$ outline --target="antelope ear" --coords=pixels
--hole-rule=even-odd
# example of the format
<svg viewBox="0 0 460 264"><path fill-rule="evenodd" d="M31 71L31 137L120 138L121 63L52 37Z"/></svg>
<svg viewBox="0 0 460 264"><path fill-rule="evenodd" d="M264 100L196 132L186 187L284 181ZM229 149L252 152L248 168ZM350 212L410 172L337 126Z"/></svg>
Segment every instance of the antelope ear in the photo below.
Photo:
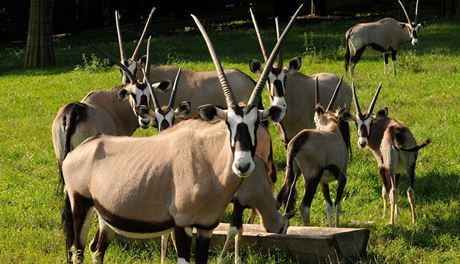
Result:
<svg viewBox="0 0 460 264"><path fill-rule="evenodd" d="M219 108L215 106L210 104L205 104L207 105L202 105L197 108L197 110L199 113L201 118L206 121L214 123L215 122L225 119L226 113L226 111Z"/></svg>
<svg viewBox="0 0 460 264"><path fill-rule="evenodd" d="M251 72L256 73L261 73L261 62L259 60L251 59L249 62L249 67L251 71Z"/></svg>
<svg viewBox="0 0 460 264"><path fill-rule="evenodd" d="M426 22L424 21L418 24L419 27L424 27L426 24Z"/></svg>
<svg viewBox="0 0 460 264"><path fill-rule="evenodd" d="M120 101L124 99L128 94L128 90L124 88L122 88L122 90L121 88L119 92L118 90L117 97Z"/></svg>
<svg viewBox="0 0 460 264"><path fill-rule="evenodd" d="M407 26L406 23L400 23L401 28L405 28Z"/></svg>
<svg viewBox="0 0 460 264"><path fill-rule="evenodd" d="M168 80L164 80L166 81L163 81L156 83L153 84L152 87L153 90L162 92L166 92L170 90L172 86L172 81Z"/></svg>
<svg viewBox="0 0 460 264"><path fill-rule="evenodd" d="M191 109L191 103L188 101L182 101L179 105L174 111L174 112L178 117L182 117L188 115L190 113Z"/></svg>
<svg viewBox="0 0 460 264"><path fill-rule="evenodd" d="M272 105L271 107L265 110L258 110L259 112L259 117L261 121L270 120L268 121L275 122L280 122L284 117L286 112L286 108L278 105Z"/></svg>
<svg viewBox="0 0 460 264"><path fill-rule="evenodd" d="M386 107L380 110L376 113L376 118L387 118L388 114L388 107Z"/></svg>
<svg viewBox="0 0 460 264"><path fill-rule="evenodd" d="M143 55L138 61L139 65L143 68L145 65L147 60L147 56L145 55Z"/></svg>
<svg viewBox="0 0 460 264"><path fill-rule="evenodd" d="M299 71L301 67L301 57L299 56L300 57L296 57L290 60L288 68L288 71Z"/></svg>
<svg viewBox="0 0 460 264"><path fill-rule="evenodd" d="M325 111L325 110L321 104L319 102L315 107L315 112L319 115L323 114Z"/></svg>
<svg viewBox="0 0 460 264"><path fill-rule="evenodd" d="M341 118L345 121L349 122L354 121L352 122L356 121L356 117L352 115L347 111L346 111L342 113Z"/></svg>

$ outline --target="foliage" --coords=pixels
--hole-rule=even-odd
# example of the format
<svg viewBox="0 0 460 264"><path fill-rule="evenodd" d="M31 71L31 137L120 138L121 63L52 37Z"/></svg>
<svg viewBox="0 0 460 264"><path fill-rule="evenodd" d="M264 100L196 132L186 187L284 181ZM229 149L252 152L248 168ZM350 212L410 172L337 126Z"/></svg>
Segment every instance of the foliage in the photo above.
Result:
<svg viewBox="0 0 460 264"><path fill-rule="evenodd" d="M418 141L430 136L434 142L421 151L417 165L415 186L418 217L416 224L411 223L409 207L405 193L407 182L403 178L399 192L399 216L394 227L387 225L389 219L382 219L381 185L375 162L368 150L357 149L356 134L352 135L354 157L348 171L349 176L342 205L341 225L348 227L368 227L371 231L367 257L358 263L460 263L460 161L458 157L460 125L458 114L460 110L459 36L460 24L456 21L438 21L423 29L419 36L421 44L416 47L406 46L398 53L398 76L383 75L382 55L366 51L356 69L358 95L362 104L368 104L380 80L384 85L376 108L389 106L390 116L400 119L410 127ZM60 209L62 197L54 192L58 182L57 168L52 146L50 128L57 110L66 103L81 99L91 89L106 89L118 85L120 78L118 70L102 68L102 60L91 55L88 43L98 43L109 52L116 49L116 36L113 30L104 34L92 32L56 39L56 57L59 67L45 70L21 70L24 44L10 43L4 49L0 49L0 111L2 119L0 123L0 204L0 263L61 263L65 261L64 242L60 227ZM302 73L330 72L343 75L342 43L343 33L357 20L343 20L314 23L297 23L290 33L284 54L285 59L302 55ZM171 64L195 71L214 70L203 41L196 31L189 31L155 36L152 45L154 64ZM236 68L256 78L248 69L247 60L261 57L254 31L250 29L238 29L222 32L209 32L225 68ZM108 263L149 263L159 261L159 246L152 242L125 243L117 241L110 245L106 258ZM272 125L270 131L273 137L275 158L278 169L278 182L274 189L279 190L284 177L285 149ZM280 251L269 255L244 251L243 260L247 263L289 263L289 259ZM312 206L312 225L327 226L322 195L318 192ZM275 39L274 28L262 28L268 50L272 47ZM124 48L132 50L137 35L133 33ZM155 132L150 130L136 131L136 136L148 136ZM290 223L301 226L300 215L296 215ZM300 178L297 185L298 193L303 194L303 182ZM169 255L170 263L175 262L174 253L170 248ZM216 259L217 253L212 253L212 262ZM138 25L130 31L139 32ZM95 233L95 221L90 235ZM223 220L230 219L228 211ZM86 250L87 263L91 257ZM264 93L265 105L269 101ZM231 255L227 263L234 261Z"/></svg>

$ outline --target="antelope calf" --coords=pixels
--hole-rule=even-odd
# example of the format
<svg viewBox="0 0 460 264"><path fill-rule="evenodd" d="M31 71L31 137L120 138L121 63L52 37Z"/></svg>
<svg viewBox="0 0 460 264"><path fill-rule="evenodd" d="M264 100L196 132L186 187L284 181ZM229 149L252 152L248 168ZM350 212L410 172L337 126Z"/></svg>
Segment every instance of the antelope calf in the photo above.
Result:
<svg viewBox="0 0 460 264"><path fill-rule="evenodd" d="M336 180L338 181L336 197L334 204L334 210L336 215L335 222L335 227L339 226L340 205L346 181L348 158L348 151L347 146L350 139L347 135L342 133L339 122L347 122L341 119L344 112L344 108L339 108L334 112L330 110L342 82L341 78L327 107L325 110L319 101L319 94L318 79L316 79L316 99L315 118L316 129L305 129L300 132L289 142L287 150L287 159L286 178L285 183L282 188L282 192L291 193L297 180L293 172L293 164L295 159L304 177L305 191L300 208L304 225L310 225L310 210L311 204L316 192L318 184L321 184L322 189L325 200L326 211L329 224L332 228L332 208L333 206L329 191L329 183ZM286 207L287 212L291 211L295 201L294 197L289 195Z"/></svg>
<svg viewBox="0 0 460 264"><path fill-rule="evenodd" d="M398 1L402 8L407 19L407 23L400 22L392 18L385 18L375 22L361 23L355 25L348 29L345 35L346 41L345 47L346 51L344 56L345 62L345 71L348 71L348 67L350 66L350 78L354 81L354 69L361 57L364 51L369 47L384 54L384 72L386 73L390 52L392 57L393 72L396 77L396 63L395 65L397 51L403 44L411 42L414 46L418 44L418 30L425 25L425 22L417 23L418 4L418 0L417 0L415 12L415 18L413 22L410 19L402 2Z"/></svg>
<svg viewBox="0 0 460 264"><path fill-rule="evenodd" d="M139 138L100 136L87 140L68 155L63 163L63 172L66 189L66 195L62 215L63 224L67 248L72 247L72 257L75 263L82 261L87 235L93 212L98 213L99 227L95 237L91 243L90 248L94 262L101 262L108 245L115 232L132 238L148 238L167 233L174 229L178 254L178 263L190 263L190 257L192 228L197 228L197 238L195 252L195 263L206 263L212 230L217 226L225 209L240 185L243 177L249 177L258 164L254 160L254 155L257 145L257 136L258 125L261 120L279 121L285 109L278 106L272 106L266 110L258 110L257 106L270 68L281 45L298 12L298 10L286 28L272 52L263 73L254 88L247 105L243 106L238 104L207 34L198 19L192 15L204 38L214 63L226 99L227 109L221 109L213 105L205 105L198 108L201 117L206 121L193 119L184 121L153 137Z"/></svg>
<svg viewBox="0 0 460 264"><path fill-rule="evenodd" d="M358 144L360 148L369 147L373 154L377 162L382 182L383 213L383 217L386 217L387 209L387 197L389 192L391 207L390 224L393 225L395 214L397 215L397 192L400 176L400 172L406 171L409 184L408 183L407 195L411 209L412 215L412 222L416 221L415 198L414 184L415 178L415 167L418 154L418 150L424 147L431 142L428 138L420 144L417 143L409 128L399 121L395 119L388 117L388 108L384 108L378 111L374 117L373 110L381 88L382 84L380 83L375 94L368 110L363 112L360 107L354 86L352 84L354 103L356 111L356 116L347 115L346 119L355 122L358 133Z"/></svg>

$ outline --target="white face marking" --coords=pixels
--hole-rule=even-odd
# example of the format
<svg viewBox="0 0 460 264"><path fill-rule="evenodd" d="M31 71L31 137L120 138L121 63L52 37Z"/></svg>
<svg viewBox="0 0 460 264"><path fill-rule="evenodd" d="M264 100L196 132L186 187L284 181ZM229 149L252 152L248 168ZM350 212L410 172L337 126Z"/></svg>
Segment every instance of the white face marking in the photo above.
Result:
<svg viewBox="0 0 460 264"><path fill-rule="evenodd" d="M287 103L286 102L285 97L281 97L275 96L274 95L273 100L271 105L276 105L281 106L286 108L287 107Z"/></svg>
<svg viewBox="0 0 460 264"><path fill-rule="evenodd" d="M246 177L250 175L254 169L255 165L253 161L252 156L250 151L235 151L234 156L234 160L232 166L232 171L240 177ZM243 167L248 169L245 171L240 171L239 167Z"/></svg>
<svg viewBox="0 0 460 264"><path fill-rule="evenodd" d="M135 95L136 99L136 107L138 107L140 105L141 101L141 96L144 95L147 97L147 107L151 106L150 105L150 98L151 98L150 94L149 89L144 89L142 90L138 88L135 86L134 85L130 93L133 93Z"/></svg>
<svg viewBox="0 0 460 264"><path fill-rule="evenodd" d="M270 71L268 76L269 86L269 92L270 96L272 99L276 98L275 95L275 89L276 89L274 84L276 79L280 81L282 86L283 94L285 94L284 80L286 75L286 71L284 68L277 76L271 72Z"/></svg>
<svg viewBox="0 0 460 264"><path fill-rule="evenodd" d="M160 126L164 119L169 125L170 128L173 125L174 111L171 109L164 115L159 112L157 108L155 111L155 115L157 122L158 128L161 132L160 128L161 130Z"/></svg>
<svg viewBox="0 0 460 264"><path fill-rule="evenodd" d="M359 134L358 139L358 143L359 147L364 148L368 143L368 138L370 134L370 128L372 120L372 117L369 117L363 121L364 120L359 119L359 116L356 116L356 121L358 129L362 129L360 128L364 125L366 130L367 136L368 137L362 137L360 131Z"/></svg>

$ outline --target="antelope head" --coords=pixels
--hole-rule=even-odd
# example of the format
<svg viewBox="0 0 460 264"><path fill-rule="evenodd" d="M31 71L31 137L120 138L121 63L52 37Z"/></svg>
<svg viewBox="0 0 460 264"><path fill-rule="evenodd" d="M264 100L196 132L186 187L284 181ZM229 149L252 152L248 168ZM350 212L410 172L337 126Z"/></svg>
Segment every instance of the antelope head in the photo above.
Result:
<svg viewBox="0 0 460 264"><path fill-rule="evenodd" d="M145 59L144 57L140 58L139 55L139 49L145 36L147 30L152 20L151 20L156 9L154 6L151 11L140 38L132 55L130 58L126 58L125 56L122 37L119 23L120 15L118 11L115 11L115 18L117 33L119 47L120 57L120 61L129 71L133 76L137 76L140 67L142 70L142 66L144 63ZM121 70L122 78L122 84L128 84L131 80L125 71Z"/></svg>
<svg viewBox="0 0 460 264"><path fill-rule="evenodd" d="M258 110L257 107L265 83L269 72L274 62L276 55L280 48L283 41L294 21L300 9L300 7L289 22L267 61L266 65L247 103L248 104L238 104L225 75L224 71L206 31L198 19L193 14L192 16L200 31L205 41L217 72L225 97L227 105L227 109L221 109L213 105L203 105L198 107L198 111L202 119L211 122L222 120L226 122L230 137L230 144L233 156L232 171L240 177L247 177L253 172L255 165L253 160L257 144L256 136L259 122L265 120L270 120L274 122L279 122L284 115L285 111L285 107L273 106L265 110Z"/></svg>
<svg viewBox="0 0 460 264"><path fill-rule="evenodd" d="M189 101L185 101L181 102L177 108L173 110L177 89L177 85L181 70L179 69L175 78L173 86L168 105L164 106L160 106L156 97L154 90L151 85L143 68L144 77L144 81L146 82L149 89L153 105L153 113L150 113L152 126L157 127L159 131L161 131L170 127L174 124L175 118L184 116L190 113L191 108L191 104Z"/></svg>
<svg viewBox="0 0 460 264"><path fill-rule="evenodd" d="M269 94L272 101L272 105L278 105L286 108L285 89L286 75L288 72L297 71L301 68L301 57L292 58L288 66L283 68L283 57L282 52L280 49L278 56L277 66L271 67L268 76L268 84ZM264 45L262 36L259 29L257 22L253 13L252 8L250 9L251 16L253 23L257 36L262 54L266 64L268 57ZM258 74L262 72L261 68L262 66L259 60L252 59L249 63L250 70L254 73L258 72ZM280 29L278 21L278 18L275 18L275 21L277 36L278 41L280 37Z"/></svg>
<svg viewBox="0 0 460 264"><path fill-rule="evenodd" d="M329 126L330 123L337 124L340 117L343 112L344 114L345 108L339 107L334 113L330 110L335 101L337 95L342 83L343 77L342 75L341 77L327 106L325 110L319 100L319 88L318 75L315 79L315 112L314 119L317 130Z"/></svg>
<svg viewBox="0 0 460 264"><path fill-rule="evenodd" d="M159 90L164 92L170 89L171 83L170 81L164 81L153 84L149 88L146 81L139 81L133 74L123 63L112 56L95 47L93 47L97 52L106 57L114 64L118 66L130 81L122 85L117 95L118 99L121 100L128 98L130 104L135 114L138 118L139 126L146 129L152 122L152 117L148 114L152 104L150 88L153 90ZM147 45L147 63L149 59L150 36ZM149 66L148 62L145 66L144 72L149 72Z"/></svg>
<svg viewBox="0 0 460 264"><path fill-rule="evenodd" d="M353 101L355 106L356 114L355 116L348 115L345 119L348 121L354 121L356 125L358 133L358 144L361 149L367 146L372 127L372 123L375 118L372 114L377 99L383 83L380 83L373 98L368 110L363 112L360 107L356 93L355 87L352 81ZM380 112L386 110L382 110L378 112L377 117L385 113Z"/></svg>
<svg viewBox="0 0 460 264"><path fill-rule="evenodd" d="M416 5L415 13L415 17L414 21L411 21L405 8L403 4L400 0L398 0L399 3L402 8L407 20L407 23L401 23L401 27L403 28L407 28L409 35L411 39L411 42L414 46L418 44L418 30L425 25L425 22L417 23L418 7L418 5L419 1L417 0Z"/></svg>

